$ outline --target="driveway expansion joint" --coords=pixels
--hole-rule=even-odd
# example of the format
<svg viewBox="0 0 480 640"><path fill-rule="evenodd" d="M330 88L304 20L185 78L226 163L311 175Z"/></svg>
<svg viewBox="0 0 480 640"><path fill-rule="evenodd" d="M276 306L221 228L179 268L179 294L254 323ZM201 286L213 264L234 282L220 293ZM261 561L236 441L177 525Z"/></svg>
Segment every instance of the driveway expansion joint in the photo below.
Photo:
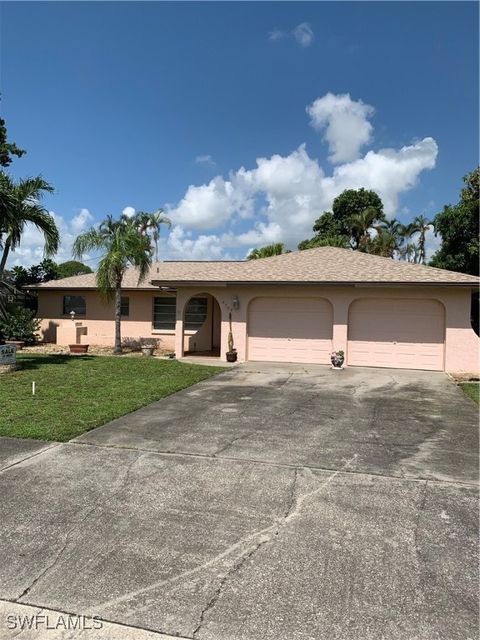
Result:
<svg viewBox="0 0 480 640"><path fill-rule="evenodd" d="M227 456L220 456L215 453L209 454L194 452L166 450L153 449L149 448L117 445L115 444L101 444L94 442L71 440L71 441L59 444L69 446L83 446L101 449L114 449L124 451L130 451L146 453L166 457L178 457L195 458L220 462L224 461L267 466L279 468L316 471L321 472L333 472L338 470L331 467L268 461L254 458ZM407 473L400 475L393 475L386 473L377 473L370 471L364 471L353 469L341 469L342 473L394 480L403 480L424 483L427 479L429 483L434 484L466 487L479 489L479 482L468 482L457 480L447 480L443 479L419 477L411 475ZM414 449L415 445L410 447Z"/></svg>
<svg viewBox="0 0 480 640"><path fill-rule="evenodd" d="M34 453L18 460L11 464L7 465L4 467L0 468L0 473L4 472L27 461L44 453L58 447L65 443L54 443Z"/></svg>
<svg viewBox="0 0 480 640"><path fill-rule="evenodd" d="M192 636L181 635L172 631L168 632L163 630L150 628L150 627L124 623L119 621L99 616L96 616L97 619L105 623L115 625L122 628L133 630L145 631L151 634L159 635L159 640L166 637L170 638L174 637L180 640L194 640ZM18 604L24 606L31 607L39 610L39 612L44 611L75 617L82 617L91 618L93 614L75 612L63 609L53 608L35 603L25 601L20 603L15 600L13 600L6 598L0 598L0 603L8 603L14 605ZM16 637L22 633L24 629L22 629L19 634L9 637L11 638ZM69 639L72 640L73 636Z"/></svg>

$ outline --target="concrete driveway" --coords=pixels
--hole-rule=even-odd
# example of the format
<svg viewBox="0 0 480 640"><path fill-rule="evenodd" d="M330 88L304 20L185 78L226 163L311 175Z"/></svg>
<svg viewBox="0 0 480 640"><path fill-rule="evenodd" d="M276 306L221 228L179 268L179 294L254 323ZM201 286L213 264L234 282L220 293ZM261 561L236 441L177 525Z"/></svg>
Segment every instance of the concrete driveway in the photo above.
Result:
<svg viewBox="0 0 480 640"><path fill-rule="evenodd" d="M0 475L0 599L0 637L15 637L20 627L8 630L6 615L40 611L54 622L62 612L100 617L110 623L95 632L23 631L20 638L156 638L162 635L209 640L381 640L464 640L477 638L477 527L478 417L476 405L441 373L356 369L337 372L321 367L246 365L231 370L62 445L34 444L22 452L22 441L8 441Z"/></svg>

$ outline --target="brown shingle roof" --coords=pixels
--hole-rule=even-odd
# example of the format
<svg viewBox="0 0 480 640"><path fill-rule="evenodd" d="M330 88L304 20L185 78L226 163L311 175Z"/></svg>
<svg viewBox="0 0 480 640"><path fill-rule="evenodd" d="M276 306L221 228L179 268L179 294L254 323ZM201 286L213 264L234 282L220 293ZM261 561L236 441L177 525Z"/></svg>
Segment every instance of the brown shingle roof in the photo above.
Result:
<svg viewBox="0 0 480 640"><path fill-rule="evenodd" d="M125 275L123 285L124 289L151 289L161 285L180 285L190 283L320 283L330 284L341 283L401 284L468 285L473 286L478 285L480 281L478 277L431 267L404 262L345 249L330 247L321 247L257 260L236 262L231 261L161 262L153 264L149 275L144 282L138 285L138 275L136 269L130 268ZM81 289L95 288L95 274L86 274L40 284L37 288L48 289Z"/></svg>

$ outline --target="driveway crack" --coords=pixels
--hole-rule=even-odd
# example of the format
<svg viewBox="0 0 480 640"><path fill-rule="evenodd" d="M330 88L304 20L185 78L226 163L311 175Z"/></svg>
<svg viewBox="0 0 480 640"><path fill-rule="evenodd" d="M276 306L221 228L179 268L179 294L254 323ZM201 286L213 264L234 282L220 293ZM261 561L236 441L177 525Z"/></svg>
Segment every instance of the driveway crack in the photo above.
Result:
<svg viewBox="0 0 480 640"><path fill-rule="evenodd" d="M53 559L32 581L17 598L14 599L14 602L18 602L23 598L55 567L68 547L71 537L81 524L87 520L96 509L100 506L101 500L98 500L93 507L89 508L83 516L75 522L75 523L67 532L64 537L63 543ZM129 464L123 477L118 486L108 497L103 503L105 505L118 494L123 490L128 480L129 475L132 468L145 453L137 457Z"/></svg>
<svg viewBox="0 0 480 640"><path fill-rule="evenodd" d="M208 602L201 612L199 622L192 635L192 638L196 639L204 623L205 617L208 611L214 607L227 583L243 566L247 561L251 559L262 546L270 542L274 536L278 535L284 523L280 522L270 535L262 539L249 551L238 560L226 573L222 578L217 588ZM289 489L287 503L283 518L283 521L286 522L292 510L295 500L295 496L298 474L298 470L294 469L293 480Z"/></svg>
<svg viewBox="0 0 480 640"><path fill-rule="evenodd" d="M305 501L318 494L340 474L346 471L357 458L357 453L344 463L342 467L332 473L314 490L298 496L291 497L286 510L280 518L276 518L272 524L248 534L213 557L201 564L170 577L162 579L147 586L134 590L114 599L105 602L97 606L97 611L105 611L138 597L143 596L165 586L170 587L200 573L201 571L211 568L216 564L233 556L236 551L239 558L235 566L234 572L263 545L275 539L283 527L299 515ZM137 614L145 607L139 607L137 602L134 610ZM304 469L311 477L315 477L314 473L309 469ZM290 490L290 497L294 492L294 483ZM231 575L231 569L226 575Z"/></svg>

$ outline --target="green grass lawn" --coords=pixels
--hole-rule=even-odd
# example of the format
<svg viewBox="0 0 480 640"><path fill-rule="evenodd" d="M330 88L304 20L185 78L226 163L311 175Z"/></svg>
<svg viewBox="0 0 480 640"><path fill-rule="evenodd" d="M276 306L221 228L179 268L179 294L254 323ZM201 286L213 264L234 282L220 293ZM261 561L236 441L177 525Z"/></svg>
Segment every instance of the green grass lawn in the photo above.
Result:
<svg viewBox="0 0 480 640"><path fill-rule="evenodd" d="M18 362L23 366L20 371L0 376L0 435L5 436L60 441L67 441L91 429L205 379L223 370L221 367L203 366L153 358L131 357L18 355ZM36 381L36 395L32 397L32 381Z"/></svg>
<svg viewBox="0 0 480 640"><path fill-rule="evenodd" d="M478 383L461 383L459 386L461 387L464 393L478 404L480 403L480 387Z"/></svg>

